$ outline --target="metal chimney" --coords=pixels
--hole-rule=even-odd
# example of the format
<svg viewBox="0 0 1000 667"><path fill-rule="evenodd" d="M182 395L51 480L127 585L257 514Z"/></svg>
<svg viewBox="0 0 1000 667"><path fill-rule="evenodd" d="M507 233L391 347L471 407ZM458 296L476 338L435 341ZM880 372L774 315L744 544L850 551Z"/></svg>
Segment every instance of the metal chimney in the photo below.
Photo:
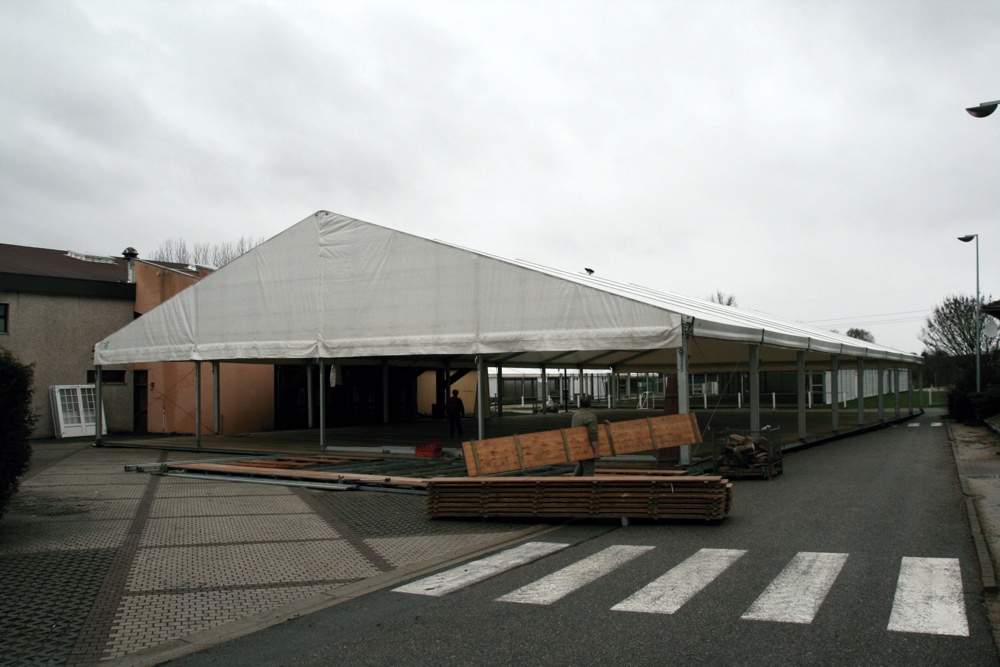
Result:
<svg viewBox="0 0 1000 667"><path fill-rule="evenodd" d="M139 255L138 251L132 247L128 247L122 252L122 256L128 261L128 274L127 279L128 283L135 283L135 278L134 261Z"/></svg>

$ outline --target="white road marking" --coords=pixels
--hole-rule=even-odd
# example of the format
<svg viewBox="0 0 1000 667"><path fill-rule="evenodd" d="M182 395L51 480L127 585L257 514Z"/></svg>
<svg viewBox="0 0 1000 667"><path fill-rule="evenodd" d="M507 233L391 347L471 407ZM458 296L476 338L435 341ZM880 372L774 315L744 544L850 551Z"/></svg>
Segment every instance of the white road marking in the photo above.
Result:
<svg viewBox="0 0 1000 667"><path fill-rule="evenodd" d="M950 558L925 558L903 557L892 610L887 629L891 631L956 636L969 636L969 631L965 608L959 560Z"/></svg>
<svg viewBox="0 0 1000 667"><path fill-rule="evenodd" d="M918 427L921 425L918 423L912 423L912 422L907 425L909 427Z"/></svg>
<svg viewBox="0 0 1000 667"><path fill-rule="evenodd" d="M671 614L677 611L689 600L745 554L746 550L716 549L702 549L611 609L618 611Z"/></svg>
<svg viewBox="0 0 1000 667"><path fill-rule="evenodd" d="M498 553L396 588L392 591L431 596L443 596L467 586L487 579L495 575L554 553L568 546L568 544L543 542L528 542L517 547Z"/></svg>
<svg viewBox="0 0 1000 667"><path fill-rule="evenodd" d="M545 605L551 604L654 548L650 546L614 545L499 598L500 601Z"/></svg>
<svg viewBox="0 0 1000 667"><path fill-rule="evenodd" d="M941 422L935 422L930 425L933 427L939 427L943 426L943 423Z"/></svg>
<svg viewBox="0 0 1000 667"><path fill-rule="evenodd" d="M799 552L742 616L742 619L806 624L811 623L847 559L848 553L829 553Z"/></svg>

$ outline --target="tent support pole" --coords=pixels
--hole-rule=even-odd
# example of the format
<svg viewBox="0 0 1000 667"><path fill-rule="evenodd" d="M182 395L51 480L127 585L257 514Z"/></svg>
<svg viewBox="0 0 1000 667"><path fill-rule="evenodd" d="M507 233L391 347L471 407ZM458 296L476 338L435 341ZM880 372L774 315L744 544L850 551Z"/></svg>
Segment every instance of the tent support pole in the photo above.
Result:
<svg viewBox="0 0 1000 667"><path fill-rule="evenodd" d="M877 364L877 371L878 375L877 380L877 417L880 422L884 422L885 412L884 398L885 384L885 368L884 361L879 360Z"/></svg>
<svg viewBox="0 0 1000 667"><path fill-rule="evenodd" d="M316 426L315 421L315 412L314 405L315 387L314 383L315 379L313 373L313 364L309 363L306 368L307 390L307 424L308 428L313 428Z"/></svg>
<svg viewBox="0 0 1000 667"><path fill-rule="evenodd" d="M324 371L325 371L324 360L320 358L317 365L318 371L319 397L319 447L321 455L325 450L326 409L326 397Z"/></svg>
<svg viewBox="0 0 1000 667"><path fill-rule="evenodd" d="M381 362L382 388L382 424L389 424L389 364L388 359L382 359Z"/></svg>
<svg viewBox="0 0 1000 667"><path fill-rule="evenodd" d="M858 426L862 426L864 423L864 405L865 401L864 390L864 363L863 358L858 358L857 363L857 418Z"/></svg>
<svg viewBox="0 0 1000 667"><path fill-rule="evenodd" d="M221 433L220 382L221 384L220 371L220 361L211 361L214 382L213 387L213 397L214 435L220 435Z"/></svg>
<svg viewBox="0 0 1000 667"><path fill-rule="evenodd" d="M486 369L485 363L481 355L476 357L477 379L477 414L478 440L485 440L485 410L489 407L486 403L483 382Z"/></svg>
<svg viewBox="0 0 1000 667"><path fill-rule="evenodd" d="M759 371L760 361L760 351L759 344L751 344L749 347L750 416L750 431L758 437L761 428L760 417L760 375Z"/></svg>
<svg viewBox="0 0 1000 667"><path fill-rule="evenodd" d="M692 323L685 321L682 325L681 345L677 350L676 372L677 376L678 414L686 414L690 412L688 389L688 366L690 335L689 330ZM679 465L690 465L692 452L691 444L687 444L680 447L679 456Z"/></svg>
<svg viewBox="0 0 1000 667"><path fill-rule="evenodd" d="M497 401L498 405L497 416L502 418L503 414L503 373L502 366L497 366Z"/></svg>
<svg viewBox="0 0 1000 667"><path fill-rule="evenodd" d="M607 405L608 409L612 409L612 382L614 378L615 373L613 368L608 368L610 372L607 379L607 384L605 390Z"/></svg>
<svg viewBox="0 0 1000 667"><path fill-rule="evenodd" d="M805 350L797 350L796 355L797 381L797 419L798 437L800 441L805 441L807 435L806 420L806 371Z"/></svg>
<svg viewBox="0 0 1000 667"><path fill-rule="evenodd" d="M100 447L103 446L102 439L102 434L104 429L103 420L102 397L102 365L95 365L95 399L96 403L95 416L95 437L94 446ZM53 410L57 410L58 406L53 406Z"/></svg>
<svg viewBox="0 0 1000 667"><path fill-rule="evenodd" d="M834 433L839 431L839 415L840 393L840 359L839 355L831 355L831 429Z"/></svg>
<svg viewBox="0 0 1000 667"><path fill-rule="evenodd" d="M924 400L923 391L924 387L923 376L923 367L917 367L917 375L919 394L918 398L919 398L918 404L921 411L924 407ZM932 395L929 391L928 396L928 407L932 405L931 399Z"/></svg>
<svg viewBox="0 0 1000 667"><path fill-rule="evenodd" d="M899 384L900 372L899 366L895 363L893 365L892 378L894 393L894 398L895 408L894 415L896 419L899 419L901 415L900 388Z"/></svg>
<svg viewBox="0 0 1000 667"><path fill-rule="evenodd" d="M195 421L195 431L196 449L200 451L201 447L201 383L201 365L200 361L195 361Z"/></svg>
<svg viewBox="0 0 1000 667"><path fill-rule="evenodd" d="M535 392L541 394L538 397L541 402L541 406L542 414L546 414L546 409L548 397L548 391L547 372L546 368L543 364L541 367L541 392Z"/></svg>

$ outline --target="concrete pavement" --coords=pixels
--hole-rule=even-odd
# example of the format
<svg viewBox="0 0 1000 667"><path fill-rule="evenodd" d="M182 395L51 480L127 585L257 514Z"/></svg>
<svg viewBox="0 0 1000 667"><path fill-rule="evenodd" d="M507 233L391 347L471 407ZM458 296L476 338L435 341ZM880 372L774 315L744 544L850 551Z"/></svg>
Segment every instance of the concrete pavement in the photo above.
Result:
<svg viewBox="0 0 1000 667"><path fill-rule="evenodd" d="M0 665L150 665L353 597L458 558L489 550L549 528L530 524L432 521L424 518L422 495L367 492L327 492L279 486L183 479L124 471L126 465L145 462L215 458L219 455L93 447L87 442L35 442L32 468L0 524Z"/></svg>
<svg viewBox="0 0 1000 667"><path fill-rule="evenodd" d="M287 487L166 477L124 471L127 464L219 458L219 453L91 447L88 440L35 442L32 467L0 525L0 663L15 665L152 665L337 603L548 529L523 523L429 521L423 517L423 496L399 493L329 492ZM1000 552L1000 437L986 428L949 423L957 470L969 500L971 532L980 531L986 603L996 612L995 576L991 556Z"/></svg>

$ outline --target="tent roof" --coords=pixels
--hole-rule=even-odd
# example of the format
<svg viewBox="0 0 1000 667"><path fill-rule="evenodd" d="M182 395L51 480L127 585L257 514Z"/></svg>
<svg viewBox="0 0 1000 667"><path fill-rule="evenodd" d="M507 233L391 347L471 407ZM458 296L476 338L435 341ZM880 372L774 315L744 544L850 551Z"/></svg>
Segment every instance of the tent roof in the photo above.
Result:
<svg viewBox="0 0 1000 667"><path fill-rule="evenodd" d="M689 325L694 336L691 348L691 365L733 364L746 359L746 343L762 343L761 363L793 364L796 350L806 350L808 360L828 359L831 354L919 364L919 357L778 318L708 302L498 257L415 236L321 210L269 240L96 344L95 365L159 361L209 360L284 363L322 359L351 360L392 357L399 363L470 363L481 354L490 365L575 367L662 368L674 366L683 322Z"/></svg>

